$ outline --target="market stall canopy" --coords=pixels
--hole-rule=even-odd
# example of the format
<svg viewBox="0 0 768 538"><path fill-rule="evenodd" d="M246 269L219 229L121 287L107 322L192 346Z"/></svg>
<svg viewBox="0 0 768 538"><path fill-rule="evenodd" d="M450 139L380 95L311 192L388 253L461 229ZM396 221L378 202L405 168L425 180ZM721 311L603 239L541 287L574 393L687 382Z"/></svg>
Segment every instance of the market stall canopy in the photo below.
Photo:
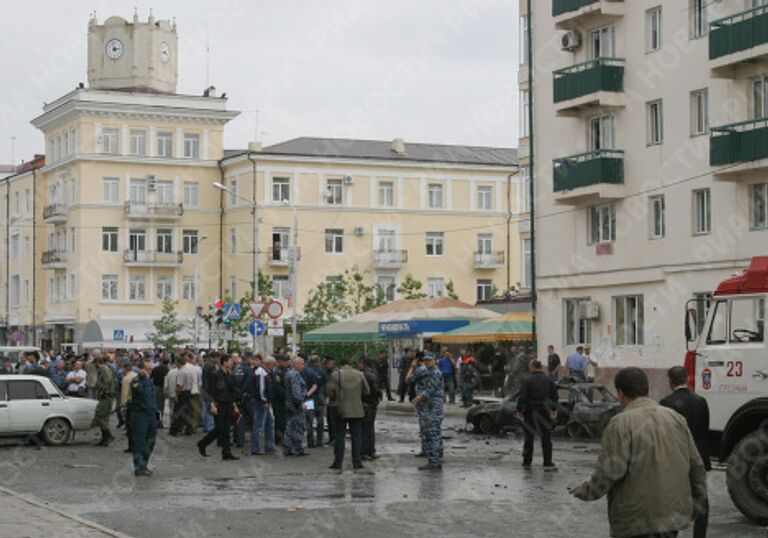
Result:
<svg viewBox="0 0 768 538"><path fill-rule="evenodd" d="M302 338L302 343L369 343L382 340L382 336L378 333L378 323L374 322L359 323L352 319L334 323L318 329L305 333Z"/></svg>
<svg viewBox="0 0 768 538"><path fill-rule="evenodd" d="M452 319L471 320L486 319L498 315L493 311L481 308L477 308L472 305L456 300L448 298L437 298L435 299L405 299L391 302L354 317L352 319L358 322L381 322L419 320L441 320Z"/></svg>
<svg viewBox="0 0 768 538"><path fill-rule="evenodd" d="M530 313L514 312L497 317L481 321L477 321L460 328L433 337L433 342L444 344L463 344L517 341L532 341L532 318Z"/></svg>

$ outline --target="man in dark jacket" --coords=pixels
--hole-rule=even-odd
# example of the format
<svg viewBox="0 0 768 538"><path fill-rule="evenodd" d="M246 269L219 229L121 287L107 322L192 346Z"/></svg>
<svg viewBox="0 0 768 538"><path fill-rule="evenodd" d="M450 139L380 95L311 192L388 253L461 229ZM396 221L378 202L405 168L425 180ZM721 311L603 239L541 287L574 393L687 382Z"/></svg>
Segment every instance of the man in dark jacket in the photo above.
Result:
<svg viewBox="0 0 768 538"><path fill-rule="evenodd" d="M235 402L235 394L231 374L231 357L224 353L220 358L220 368L210 375L207 391L210 401L210 412L214 417L215 429L209 432L197 444L199 452L203 457L207 457L206 449L214 440L218 440L222 450L222 459L226 461L240 459L232 454L230 442L230 430L240 412Z"/></svg>
<svg viewBox="0 0 768 538"><path fill-rule="evenodd" d="M543 459L543 465L545 469L554 469L555 465L552 461L552 447L551 436L552 422L556 417L557 388L554 382L545 374L542 362L533 359L529 364L530 375L523 381L519 398L517 404L517 412L518 418L524 420L524 435L523 468L530 469L533 458L534 435L537 431L541 436Z"/></svg>
<svg viewBox="0 0 768 538"><path fill-rule="evenodd" d="M242 416L235 426L235 444L239 449L244 446L246 428L250 427L252 408L250 396L246 391L246 385L249 381L253 371L249 363L243 360L237 352L232 353L232 368L231 378L235 401L242 413ZM250 353L247 360L251 360Z"/></svg>
<svg viewBox="0 0 768 538"><path fill-rule="evenodd" d="M382 393L386 393L388 401L394 401L391 392L390 373L389 358L386 351L381 351L379 357L378 361L376 364L376 373Z"/></svg>
<svg viewBox="0 0 768 538"><path fill-rule="evenodd" d="M148 359L141 363L141 368L138 374L130 379L130 390L131 396L128 416L130 436L132 437L130 450L133 456L135 476L149 476L153 473L148 467L149 460L154 448L157 430L156 405L156 398L154 392L154 385L150 379L151 371L151 363Z"/></svg>
<svg viewBox="0 0 768 538"><path fill-rule="evenodd" d="M370 392L362 398L364 411L364 415L362 423L362 458L368 460L374 460L379 458L376 453L375 436L375 423L378 405L382 397L379 381L376 371L376 365L373 359L364 358L359 363L362 371L369 386Z"/></svg>
<svg viewBox="0 0 768 538"><path fill-rule="evenodd" d="M272 388L271 401L274 414L274 424L275 440L277 444L282 444L285 435L287 418L286 409L286 399L285 376L289 368L289 359L286 355L280 354L275 354L274 357L277 361L277 365L272 369Z"/></svg>
<svg viewBox="0 0 768 538"><path fill-rule="evenodd" d="M688 375L686 369L680 366L676 366L669 369L667 373L670 387L673 393L661 400L660 404L676 411L685 418L694 440L697 449L703 461L706 472L711 470L711 462L707 438L709 430L709 410L707 402L704 398L691 392L687 387ZM703 504L702 508L694 523L693 538L705 538L707 533L709 508L707 499Z"/></svg>

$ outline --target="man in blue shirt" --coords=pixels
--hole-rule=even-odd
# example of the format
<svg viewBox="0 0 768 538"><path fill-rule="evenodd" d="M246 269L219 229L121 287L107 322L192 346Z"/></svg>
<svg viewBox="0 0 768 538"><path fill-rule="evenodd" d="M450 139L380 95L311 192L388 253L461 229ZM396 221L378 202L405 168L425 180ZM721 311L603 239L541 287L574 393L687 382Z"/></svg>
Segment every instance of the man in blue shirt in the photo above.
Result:
<svg viewBox="0 0 768 538"><path fill-rule="evenodd" d="M455 369L452 354L447 349L443 349L439 360L437 366L442 375L444 390L449 399L449 403L455 404Z"/></svg>
<svg viewBox="0 0 768 538"><path fill-rule="evenodd" d="M588 367L588 363L587 359L584 355L584 347L580 344L576 349L576 351L568 356L566 360L566 367L568 368L570 376L575 378L580 381L586 382L586 372Z"/></svg>

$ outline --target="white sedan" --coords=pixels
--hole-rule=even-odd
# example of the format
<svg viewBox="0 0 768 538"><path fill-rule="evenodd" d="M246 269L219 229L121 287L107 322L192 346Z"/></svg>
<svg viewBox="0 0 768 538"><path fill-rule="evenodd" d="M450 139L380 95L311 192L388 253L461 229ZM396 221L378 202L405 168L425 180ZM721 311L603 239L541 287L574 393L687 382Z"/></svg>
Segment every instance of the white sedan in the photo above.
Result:
<svg viewBox="0 0 768 538"><path fill-rule="evenodd" d="M97 402L89 399L65 397L48 377L25 375L0 375L0 436L11 437L39 434L47 444L57 446L66 444L72 432L91 429Z"/></svg>

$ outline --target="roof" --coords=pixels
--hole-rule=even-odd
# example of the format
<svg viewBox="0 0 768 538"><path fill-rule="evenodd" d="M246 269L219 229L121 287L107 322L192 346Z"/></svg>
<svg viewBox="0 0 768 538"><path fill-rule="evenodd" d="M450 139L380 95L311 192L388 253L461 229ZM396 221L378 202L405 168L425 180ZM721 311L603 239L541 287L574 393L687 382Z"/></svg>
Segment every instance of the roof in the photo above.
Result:
<svg viewBox="0 0 768 538"><path fill-rule="evenodd" d="M748 268L742 274L727 279L720 283L715 292L715 295L725 295L740 294L763 293L768 292L768 256L764 256L753 258Z"/></svg>
<svg viewBox="0 0 768 538"><path fill-rule="evenodd" d="M428 162L454 164L483 165L515 167L518 162L516 148L500 148L477 146L432 144L405 142L403 153L395 152L392 141L333 138L300 137L263 148L261 154L311 157L383 160L407 162ZM225 158L245 153L248 150L224 150Z"/></svg>
<svg viewBox="0 0 768 538"><path fill-rule="evenodd" d="M13 165L7 164L0 164L0 174L5 173L14 173L16 169L17 168Z"/></svg>

